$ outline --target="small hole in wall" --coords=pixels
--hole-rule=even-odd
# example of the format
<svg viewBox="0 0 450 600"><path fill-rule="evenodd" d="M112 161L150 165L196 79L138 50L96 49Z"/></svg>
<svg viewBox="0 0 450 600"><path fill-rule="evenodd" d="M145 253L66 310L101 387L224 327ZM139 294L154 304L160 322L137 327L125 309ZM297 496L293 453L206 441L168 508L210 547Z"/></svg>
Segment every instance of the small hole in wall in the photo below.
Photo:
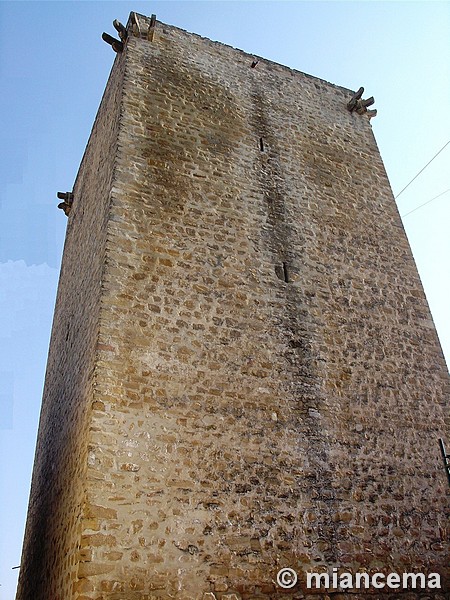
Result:
<svg viewBox="0 0 450 600"><path fill-rule="evenodd" d="M276 265L275 270L276 276L281 280L287 283L291 282L290 281L288 268L286 262L283 262L281 266Z"/></svg>
<svg viewBox="0 0 450 600"><path fill-rule="evenodd" d="M262 137L259 140L259 144L261 152L264 152L264 141Z"/></svg>

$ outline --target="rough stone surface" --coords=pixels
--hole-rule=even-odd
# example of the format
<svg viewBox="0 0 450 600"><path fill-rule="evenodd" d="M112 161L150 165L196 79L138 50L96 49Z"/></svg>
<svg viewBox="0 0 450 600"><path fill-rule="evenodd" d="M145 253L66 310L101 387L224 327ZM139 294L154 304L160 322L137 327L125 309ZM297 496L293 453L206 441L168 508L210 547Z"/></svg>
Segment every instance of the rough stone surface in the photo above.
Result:
<svg viewBox="0 0 450 600"><path fill-rule="evenodd" d="M252 69L253 56L157 22L152 42L145 36L149 20L139 16L142 37L129 36L124 52L118 55L74 189L51 345L20 581L17 600L188 600L337 599L342 594L307 591L304 584L306 570L435 571L443 576L446 563L445 476L436 437L445 436L444 407L448 375L435 330L367 116L351 113L345 108L353 92L263 59ZM279 569L288 565L299 572L299 584L283 592L274 582ZM375 593L376 598L444 598L445 590L403 593ZM351 594L355 600L373 595Z"/></svg>

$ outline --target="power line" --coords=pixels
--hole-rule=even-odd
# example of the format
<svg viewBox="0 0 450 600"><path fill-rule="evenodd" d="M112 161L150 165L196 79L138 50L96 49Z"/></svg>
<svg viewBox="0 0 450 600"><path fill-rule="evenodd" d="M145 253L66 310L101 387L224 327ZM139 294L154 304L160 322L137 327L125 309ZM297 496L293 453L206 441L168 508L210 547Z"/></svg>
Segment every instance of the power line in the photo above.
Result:
<svg viewBox="0 0 450 600"><path fill-rule="evenodd" d="M409 186L428 166L445 148L449 143L450 145L450 139L433 157L411 180L395 197L396 200Z"/></svg>
<svg viewBox="0 0 450 600"><path fill-rule="evenodd" d="M422 207L430 203L434 200L442 196L450 191L450 188L448 188L448 189L431 199L415 208L402 216L403 219L405 217L416 211Z"/></svg>

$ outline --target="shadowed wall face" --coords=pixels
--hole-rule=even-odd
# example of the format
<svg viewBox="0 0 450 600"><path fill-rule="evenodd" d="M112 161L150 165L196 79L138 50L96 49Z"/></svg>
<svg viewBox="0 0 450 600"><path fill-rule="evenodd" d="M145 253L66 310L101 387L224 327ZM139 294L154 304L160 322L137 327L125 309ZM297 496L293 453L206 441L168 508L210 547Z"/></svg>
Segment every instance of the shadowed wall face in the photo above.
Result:
<svg viewBox="0 0 450 600"><path fill-rule="evenodd" d="M445 556L441 537L446 483L435 438L443 431L442 405L447 372L420 283L367 117L346 110L352 92L262 59L254 69L251 55L159 23L151 42L145 33L150 21L141 17L142 37L131 35L112 72L124 92L111 111L113 124L120 115L115 153L112 138L90 138L113 181L100 196L111 200L103 237L94 236L80 216L95 209L96 197L76 194L68 229L84 238L87 249L67 259L82 276L96 282L101 308L77 314L77 324L97 317L98 343L92 342L94 373L82 403L86 415L83 435L77 436L80 467L73 485L84 498L75 563L77 579L71 597L77 600L112 599L248 600L258 598L297 598L304 581L292 593L280 591L273 582L280 567L291 566L300 572L337 566L352 569L443 571ZM88 270L90 255L102 257L102 282ZM60 295L75 276L62 274ZM85 158L77 182L91 167ZM63 334L55 316L56 339Z"/></svg>
<svg viewBox="0 0 450 600"><path fill-rule="evenodd" d="M123 64L118 63L113 69L99 109L74 187L77 209L72 213L68 224L51 338L27 521L17 597L23 600L64 600L73 597L73 584L77 576L80 546L80 523L85 497L89 418L94 391L94 370L96 362L102 275L104 271L106 235L108 225L110 196L115 162L123 80Z"/></svg>

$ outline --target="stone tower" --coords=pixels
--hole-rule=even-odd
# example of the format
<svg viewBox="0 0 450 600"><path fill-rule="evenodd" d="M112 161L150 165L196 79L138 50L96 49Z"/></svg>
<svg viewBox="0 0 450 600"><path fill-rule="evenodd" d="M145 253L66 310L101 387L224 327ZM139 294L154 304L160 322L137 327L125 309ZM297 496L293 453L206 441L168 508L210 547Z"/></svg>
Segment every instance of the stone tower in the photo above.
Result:
<svg viewBox="0 0 450 600"><path fill-rule="evenodd" d="M248 600L305 598L307 571L434 572L441 575L441 589L373 589L351 594L353 598L444 598L446 476L439 454L438 437L444 437L444 400L447 372L436 333L363 102L352 98L354 92L134 13L113 48L118 52L73 189L63 203L69 218L47 372L17 600ZM292 589L282 589L275 581L281 567L295 568L300 579ZM340 598L338 591L320 588L313 598Z"/></svg>

